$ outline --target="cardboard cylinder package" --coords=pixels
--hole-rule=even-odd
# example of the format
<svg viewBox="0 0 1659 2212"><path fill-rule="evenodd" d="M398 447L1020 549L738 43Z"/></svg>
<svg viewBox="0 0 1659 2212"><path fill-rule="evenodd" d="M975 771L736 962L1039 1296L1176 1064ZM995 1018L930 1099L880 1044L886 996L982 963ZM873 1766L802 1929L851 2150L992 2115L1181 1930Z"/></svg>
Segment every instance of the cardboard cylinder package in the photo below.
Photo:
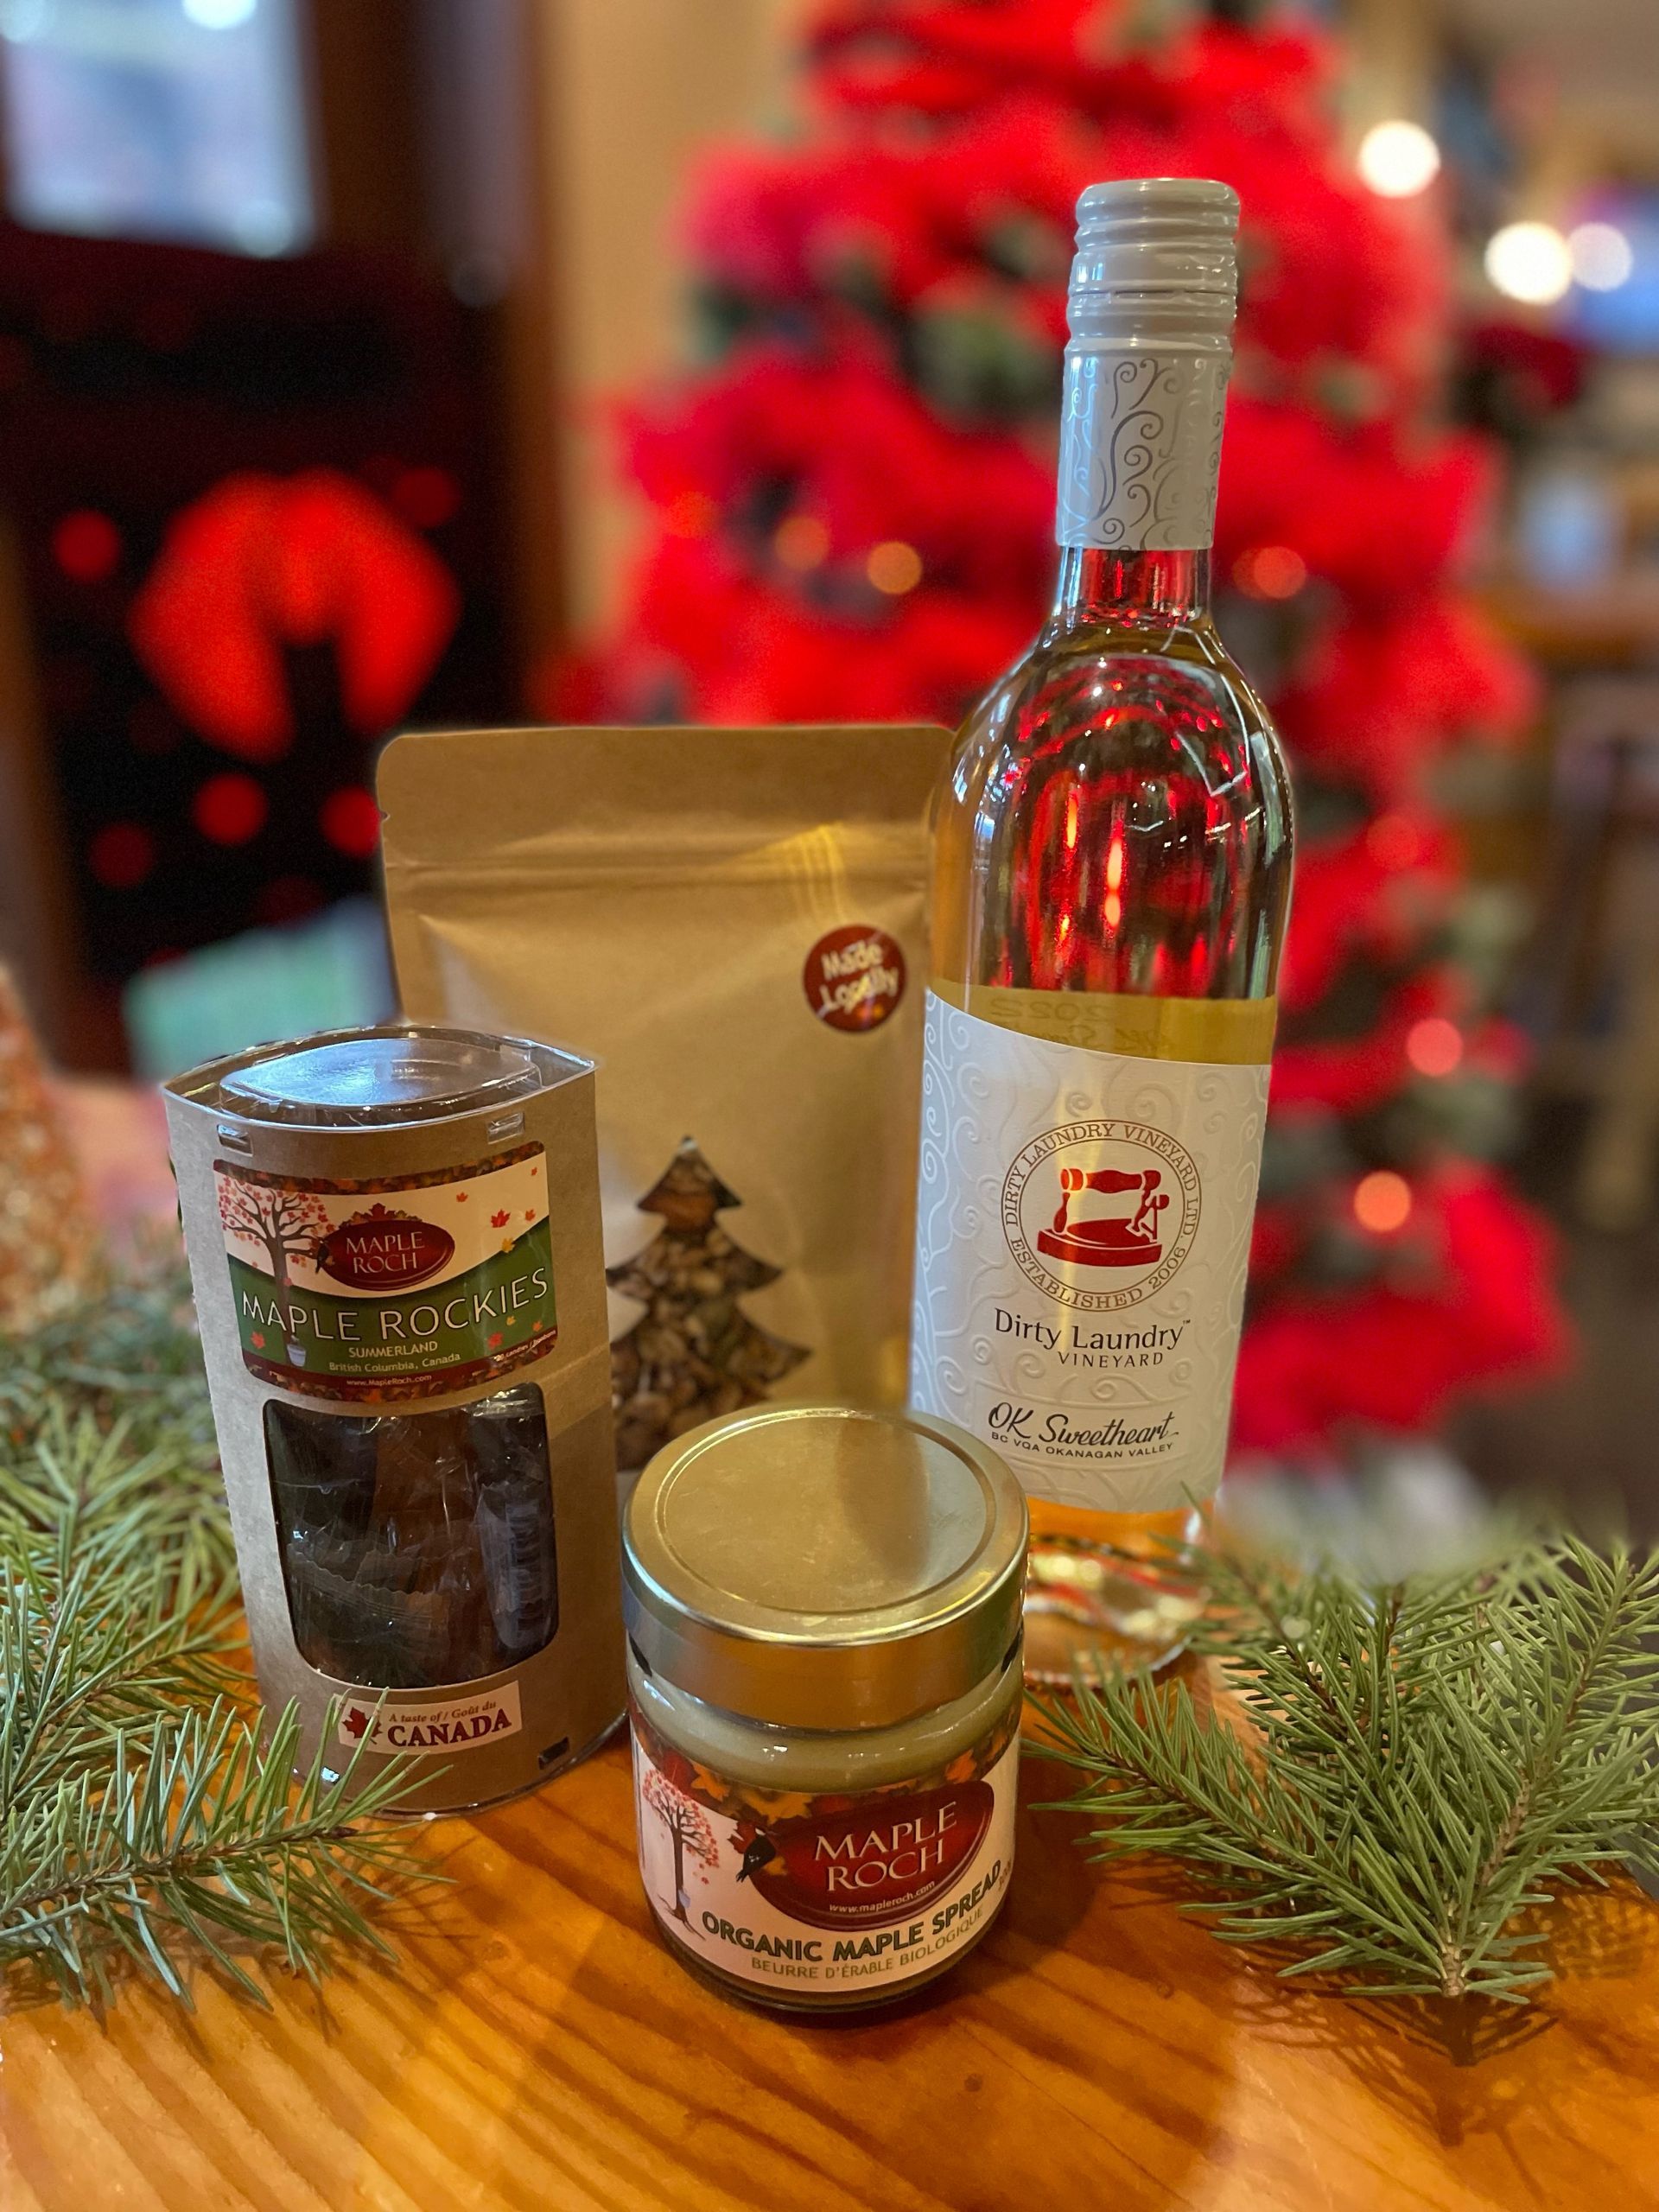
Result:
<svg viewBox="0 0 1659 2212"><path fill-rule="evenodd" d="M619 1467L631 1470L698 1422L771 1396L893 1404L904 1399L919 1077L927 809L949 747L946 732L922 727L586 729L417 733L394 741L379 766L387 898L400 995L410 1017L528 1035L594 1060Z"/></svg>
<svg viewBox="0 0 1659 2212"><path fill-rule="evenodd" d="M609 1379L594 1164L592 1069L582 1061L518 1039L401 1024L255 1049L198 1069L165 1086L172 1153L254 1659L267 1706L298 1705L305 1762L321 1753L333 1770L407 1754L413 1783L401 1809L432 1813L482 1805L536 1785L594 1746L621 1713L623 1693Z"/></svg>

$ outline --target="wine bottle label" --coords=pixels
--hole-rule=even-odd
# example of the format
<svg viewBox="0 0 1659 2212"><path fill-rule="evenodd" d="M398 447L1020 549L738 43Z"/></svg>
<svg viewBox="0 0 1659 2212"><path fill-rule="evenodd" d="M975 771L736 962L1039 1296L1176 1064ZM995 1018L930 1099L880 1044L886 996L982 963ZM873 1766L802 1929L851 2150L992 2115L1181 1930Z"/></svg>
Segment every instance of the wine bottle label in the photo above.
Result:
<svg viewBox="0 0 1659 2212"><path fill-rule="evenodd" d="M1001 1451L1033 1495L1084 1509L1141 1512L1174 1509L1214 1491L1222 1473L1268 1095L1268 1067L1135 1058L1020 1033L981 1020L928 995L911 1381L912 1402L962 1424Z"/></svg>
<svg viewBox="0 0 1659 2212"><path fill-rule="evenodd" d="M544 1153L537 1144L473 1165L370 1183L297 1178L217 1160L213 1174L244 1363L257 1376L292 1390L336 1400L394 1402L474 1387L550 1351L557 1338Z"/></svg>
<svg viewBox="0 0 1659 2212"><path fill-rule="evenodd" d="M999 1728L983 1758L969 1755L922 1784L821 1796L754 1788L720 1775L668 1746L635 1711L632 1739L641 1879L664 1933L700 1964L791 1999L860 1999L938 1967L975 1939L1002 1904L1013 1870L1019 1752L1016 1704L1010 1725Z"/></svg>

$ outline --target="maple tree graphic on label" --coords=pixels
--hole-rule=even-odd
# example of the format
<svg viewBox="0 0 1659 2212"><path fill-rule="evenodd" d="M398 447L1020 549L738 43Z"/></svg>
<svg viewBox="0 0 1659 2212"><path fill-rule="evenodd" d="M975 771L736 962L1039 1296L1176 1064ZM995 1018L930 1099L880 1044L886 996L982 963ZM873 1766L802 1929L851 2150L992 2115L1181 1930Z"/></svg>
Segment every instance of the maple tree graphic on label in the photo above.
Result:
<svg viewBox="0 0 1659 2212"><path fill-rule="evenodd" d="M640 1790L641 1800L658 1815L673 1844L674 1917L690 1928L686 1878L688 1858L710 1870L718 1865L718 1845L709 1815L700 1804L680 1791L659 1769L652 1768Z"/></svg>
<svg viewBox="0 0 1659 2212"><path fill-rule="evenodd" d="M229 1234L264 1249L275 1281L284 1289L291 1286L288 1263L294 1259L312 1259L332 1226L326 1207L318 1194L304 1190L251 1183L222 1174L217 1179L220 1224Z"/></svg>
<svg viewBox="0 0 1659 2212"><path fill-rule="evenodd" d="M715 1217L741 1202L715 1173L694 1141L687 1137L658 1183L638 1202L639 1211L659 1216L664 1225L644 1249L607 1270L607 1283L646 1310L612 1348L613 1402L617 1418L617 1464L624 1469L642 1466L663 1444L714 1417L764 1401L773 1384L808 1357L808 1351L769 1332L742 1313L738 1297L777 1281L782 1271L740 1248Z"/></svg>

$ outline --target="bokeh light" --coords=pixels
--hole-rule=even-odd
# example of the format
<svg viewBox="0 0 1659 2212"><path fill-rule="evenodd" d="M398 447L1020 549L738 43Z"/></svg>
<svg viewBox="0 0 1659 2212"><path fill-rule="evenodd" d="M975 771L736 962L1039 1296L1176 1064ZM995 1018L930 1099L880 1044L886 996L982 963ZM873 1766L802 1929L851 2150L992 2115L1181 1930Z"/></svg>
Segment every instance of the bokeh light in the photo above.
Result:
<svg viewBox="0 0 1659 2212"><path fill-rule="evenodd" d="M270 806L264 787L251 776L231 771L210 778L198 788L192 804L192 817L200 833L211 842L227 847L248 843L265 825Z"/></svg>
<svg viewBox="0 0 1659 2212"><path fill-rule="evenodd" d="M359 786L347 786L336 791L326 799L320 812L320 825L326 842L352 858L367 858L376 851L380 839L381 815L372 793Z"/></svg>
<svg viewBox="0 0 1659 2212"><path fill-rule="evenodd" d="M1352 1211L1361 1227L1376 1235L1389 1234L1403 1226L1412 1212L1413 1202L1409 1186L1404 1178L1393 1171L1377 1170L1365 1175L1357 1185L1352 1198Z"/></svg>
<svg viewBox="0 0 1659 2212"><path fill-rule="evenodd" d="M106 515L86 508L65 514L53 530L51 543L54 559L63 573L77 582L92 583L105 581L114 572L121 556L121 538L114 524Z"/></svg>
<svg viewBox="0 0 1659 2212"><path fill-rule="evenodd" d="M1452 1072L1463 1059L1465 1046L1462 1034L1455 1024L1444 1017L1427 1017L1413 1025L1406 1039L1406 1056L1415 1071L1427 1077L1441 1077Z"/></svg>
<svg viewBox="0 0 1659 2212"><path fill-rule="evenodd" d="M1232 570L1235 584L1248 595L1267 601L1287 600L1300 591L1308 578L1306 561L1293 549L1280 544L1249 549L1237 557Z"/></svg>
<svg viewBox="0 0 1659 2212"><path fill-rule="evenodd" d="M1636 264L1630 242L1622 231L1610 223L1592 221L1580 224L1567 234L1567 242L1573 280L1586 289L1599 292L1617 290L1629 280Z"/></svg>
<svg viewBox="0 0 1659 2212"><path fill-rule="evenodd" d="M1420 125L1402 118L1380 122L1366 132L1357 150L1357 165L1363 181L1378 195L1394 198L1411 197L1425 189L1440 170L1440 152L1432 135Z"/></svg>
<svg viewBox="0 0 1659 2212"><path fill-rule="evenodd" d="M891 539L874 547L866 563L866 575L875 589L889 596L900 596L911 591L922 581L923 563L915 548L903 541Z"/></svg>
<svg viewBox="0 0 1659 2212"><path fill-rule="evenodd" d="M1484 257L1485 273L1497 291L1525 304L1548 305L1563 298L1573 277L1573 262L1566 238L1550 224L1525 220L1503 226L1489 240Z"/></svg>

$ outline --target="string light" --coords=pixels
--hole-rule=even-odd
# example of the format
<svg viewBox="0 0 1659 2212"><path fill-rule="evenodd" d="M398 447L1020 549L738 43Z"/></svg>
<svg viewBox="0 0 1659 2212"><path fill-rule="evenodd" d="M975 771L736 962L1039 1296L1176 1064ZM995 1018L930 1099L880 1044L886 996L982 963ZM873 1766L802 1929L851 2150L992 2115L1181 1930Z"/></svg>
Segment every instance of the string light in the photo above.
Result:
<svg viewBox="0 0 1659 2212"><path fill-rule="evenodd" d="M1410 197L1424 190L1437 175L1442 163L1439 148L1430 133L1417 124L1402 118L1380 122L1366 132L1358 149L1357 163L1362 180L1375 194L1391 198Z"/></svg>
<svg viewBox="0 0 1659 2212"><path fill-rule="evenodd" d="M1600 292L1616 290L1627 282L1634 270L1634 252L1625 234L1611 223L1592 221L1580 224L1567 234L1567 243L1573 278L1583 289Z"/></svg>
<svg viewBox="0 0 1659 2212"><path fill-rule="evenodd" d="M94 510L84 509L65 513L54 528L51 542L54 558L63 573L77 582L92 583L105 581L114 572L121 556L121 539L116 526L108 517Z"/></svg>
<svg viewBox="0 0 1659 2212"><path fill-rule="evenodd" d="M866 573L870 584L878 591L891 596L901 596L914 588L923 578L923 561L914 547L903 541L893 540L881 543L872 549L866 563Z"/></svg>
<svg viewBox="0 0 1659 2212"><path fill-rule="evenodd" d="M264 827L270 806L264 790L251 776L236 772L226 772L210 778L198 788L192 804L192 817L200 833L211 842L232 847L248 842Z"/></svg>
<svg viewBox="0 0 1659 2212"><path fill-rule="evenodd" d="M1505 226L1494 234L1485 249L1484 265L1489 280L1500 293L1528 305L1549 305L1560 299L1567 290L1574 274L1567 242L1553 225L1527 220Z"/></svg>
<svg viewBox="0 0 1659 2212"><path fill-rule="evenodd" d="M1427 1077L1441 1077L1453 1072L1463 1058L1465 1048L1463 1036L1454 1023L1444 1017L1429 1017L1414 1023L1408 1033L1405 1050L1408 1059L1417 1072Z"/></svg>
<svg viewBox="0 0 1659 2212"><path fill-rule="evenodd" d="M325 839L337 849L353 858L367 859L376 851L380 839L381 815L372 793L362 787L350 786L337 790L325 800L320 812L320 824Z"/></svg>
<svg viewBox="0 0 1659 2212"><path fill-rule="evenodd" d="M1265 600L1286 600L1296 595L1308 578L1306 561L1294 549L1279 544L1249 549L1236 558L1232 572L1235 584L1248 595Z"/></svg>
<svg viewBox="0 0 1659 2212"><path fill-rule="evenodd" d="M1404 1178L1391 1171L1377 1170L1365 1175L1357 1185L1352 1197L1352 1211L1361 1227L1376 1235L1389 1234L1403 1226L1413 1209L1411 1191Z"/></svg>

